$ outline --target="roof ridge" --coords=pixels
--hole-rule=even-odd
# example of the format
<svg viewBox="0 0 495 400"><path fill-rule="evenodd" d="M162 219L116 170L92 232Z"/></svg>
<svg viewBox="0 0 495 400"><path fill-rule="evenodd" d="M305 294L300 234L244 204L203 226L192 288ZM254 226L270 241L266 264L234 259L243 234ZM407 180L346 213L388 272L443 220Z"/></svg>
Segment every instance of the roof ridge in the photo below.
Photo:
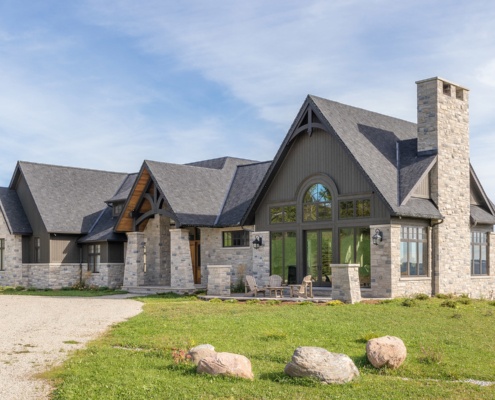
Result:
<svg viewBox="0 0 495 400"><path fill-rule="evenodd" d="M35 162L23 161L18 161L19 165L26 164L31 165L35 165L48 167L59 168L77 170L85 171L98 172L102 172L112 174L125 175L129 175L129 173L125 172L108 171L106 170L96 169L81 167L66 166L53 164L48 164Z"/></svg>

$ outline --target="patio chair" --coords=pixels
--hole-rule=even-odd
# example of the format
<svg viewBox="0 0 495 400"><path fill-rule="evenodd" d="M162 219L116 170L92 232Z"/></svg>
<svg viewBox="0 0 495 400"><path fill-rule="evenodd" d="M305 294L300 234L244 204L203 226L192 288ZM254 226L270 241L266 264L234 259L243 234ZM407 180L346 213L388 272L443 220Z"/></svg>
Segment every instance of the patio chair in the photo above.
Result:
<svg viewBox="0 0 495 400"><path fill-rule="evenodd" d="M254 298L256 296L258 292L262 292L266 297L266 288L257 286L254 276L248 275L246 275L245 278L246 286L245 284L245 289L246 295L247 295L253 294Z"/></svg>
<svg viewBox="0 0 495 400"><path fill-rule="evenodd" d="M277 297L280 295L280 297L283 297L283 292L282 281L282 277L278 275L271 275L269 278L269 284L267 288L269 292L270 297L271 296L273 291L274 296Z"/></svg>
<svg viewBox="0 0 495 400"><path fill-rule="evenodd" d="M290 285L290 293L291 297L295 297L297 295L298 297L302 296L308 298L308 297L313 298L312 278L311 275L308 275L303 278L302 284L298 285Z"/></svg>

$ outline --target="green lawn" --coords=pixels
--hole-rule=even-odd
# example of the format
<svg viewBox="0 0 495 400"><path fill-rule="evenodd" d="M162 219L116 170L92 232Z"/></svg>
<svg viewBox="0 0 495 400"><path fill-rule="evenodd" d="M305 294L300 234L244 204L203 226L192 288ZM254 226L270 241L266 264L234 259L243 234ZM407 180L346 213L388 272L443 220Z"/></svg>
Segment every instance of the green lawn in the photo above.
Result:
<svg viewBox="0 0 495 400"><path fill-rule="evenodd" d="M53 399L364 399L495 399L495 386L485 387L455 381L470 379L495 382L495 307L492 302L461 300L468 304L443 299L416 300L410 307L404 306L401 300L376 304L362 304L337 306L302 304L204 302L191 297L158 296L141 299L145 304L143 313L114 327L109 334L77 353L62 367L49 373L58 385ZM358 380L344 385L324 385L312 380L290 378L282 372L297 346L318 346L333 352L344 353L353 359L362 374ZM202 343L212 344L217 350L242 354L251 359L255 381L196 374L194 366L182 359L182 351ZM399 336L409 349L406 361L398 370L376 370L367 361L365 351L366 339L383 335ZM452 307L441 306L447 301Z"/></svg>

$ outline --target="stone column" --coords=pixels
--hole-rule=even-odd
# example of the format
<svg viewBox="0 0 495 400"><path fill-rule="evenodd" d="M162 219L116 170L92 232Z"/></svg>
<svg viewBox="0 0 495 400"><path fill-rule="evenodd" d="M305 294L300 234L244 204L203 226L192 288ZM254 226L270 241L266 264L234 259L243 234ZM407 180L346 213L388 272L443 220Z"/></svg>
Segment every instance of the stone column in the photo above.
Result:
<svg viewBox="0 0 495 400"><path fill-rule="evenodd" d="M375 225L370 227L370 236L371 278L371 287L372 297L379 298L392 298L394 295L394 289L397 285L400 278L400 225ZM383 241L376 245L372 244L372 237L375 233L375 229L379 229L383 235Z"/></svg>
<svg viewBox="0 0 495 400"><path fill-rule="evenodd" d="M218 296L230 296L231 292L231 283L230 272L233 266L229 265L207 265L208 277L207 291L207 295Z"/></svg>
<svg viewBox="0 0 495 400"><path fill-rule="evenodd" d="M252 274L258 282L262 282L263 285L268 285L269 281L270 269L270 232L266 231L262 232L250 232L250 243L252 250ZM257 250L253 247L252 243L255 239L258 235L262 240L262 245Z"/></svg>
<svg viewBox="0 0 495 400"><path fill-rule="evenodd" d="M340 300L344 302L353 304L361 301L361 295L359 277L359 264L331 264L332 272L332 300Z"/></svg>
<svg viewBox="0 0 495 400"><path fill-rule="evenodd" d="M191 255L189 243L189 229L170 229L171 251L171 268L170 285L172 289L185 289L190 290L195 288L193 275Z"/></svg>
<svg viewBox="0 0 495 400"><path fill-rule="evenodd" d="M143 262L145 238L144 233L138 232L127 232L127 239L128 237L124 274L124 286L144 286L144 268Z"/></svg>

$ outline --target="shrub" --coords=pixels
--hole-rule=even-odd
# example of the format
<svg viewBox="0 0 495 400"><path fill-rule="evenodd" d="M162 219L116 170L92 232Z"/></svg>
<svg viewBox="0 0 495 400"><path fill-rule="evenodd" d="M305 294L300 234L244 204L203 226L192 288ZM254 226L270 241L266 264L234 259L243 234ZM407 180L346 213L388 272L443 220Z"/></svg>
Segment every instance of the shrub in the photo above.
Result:
<svg viewBox="0 0 495 400"><path fill-rule="evenodd" d="M299 302L298 305L301 306L314 306L315 304L313 302L309 301L301 301L303 302Z"/></svg>
<svg viewBox="0 0 495 400"><path fill-rule="evenodd" d="M15 287L16 292L17 291L21 291L25 290L25 287L23 286L19 286L21 285Z"/></svg>
<svg viewBox="0 0 495 400"><path fill-rule="evenodd" d="M210 299L209 302L212 303L222 303L223 301L219 298L212 298L214 299Z"/></svg>
<svg viewBox="0 0 495 400"><path fill-rule="evenodd" d="M470 298L468 298L462 297L458 299L457 302L458 303L465 305L468 305L472 303L470 302L472 302Z"/></svg>
<svg viewBox="0 0 495 400"><path fill-rule="evenodd" d="M238 303L238 300L236 299L229 299L227 300L223 301L226 303Z"/></svg>
<svg viewBox="0 0 495 400"><path fill-rule="evenodd" d="M490 301L488 304L492 306L495 306L495 301Z"/></svg>
<svg viewBox="0 0 495 400"><path fill-rule="evenodd" d="M402 301L401 305L407 307L414 307L418 305L415 299L406 299Z"/></svg>
<svg viewBox="0 0 495 400"><path fill-rule="evenodd" d="M442 302L441 305L443 307L453 308L457 308L458 306L457 302L453 300L449 299Z"/></svg>
<svg viewBox="0 0 495 400"><path fill-rule="evenodd" d="M422 300L427 300L431 297L430 296L424 293L420 293L416 295L415 294L414 299L424 301Z"/></svg>
<svg viewBox="0 0 495 400"><path fill-rule="evenodd" d="M332 300L326 303L329 306L338 306L346 304L339 300Z"/></svg>
<svg viewBox="0 0 495 400"><path fill-rule="evenodd" d="M267 300L266 303L268 305L277 305L281 304L281 300L277 300L271 299L273 300Z"/></svg>
<svg viewBox="0 0 495 400"><path fill-rule="evenodd" d="M259 304L260 302L260 300L258 299L250 299L252 300L248 300L247 299L246 304L252 305L253 304Z"/></svg>
<svg viewBox="0 0 495 400"><path fill-rule="evenodd" d="M443 299L451 299L455 296L452 294L445 294L439 293L435 295L436 298Z"/></svg>

